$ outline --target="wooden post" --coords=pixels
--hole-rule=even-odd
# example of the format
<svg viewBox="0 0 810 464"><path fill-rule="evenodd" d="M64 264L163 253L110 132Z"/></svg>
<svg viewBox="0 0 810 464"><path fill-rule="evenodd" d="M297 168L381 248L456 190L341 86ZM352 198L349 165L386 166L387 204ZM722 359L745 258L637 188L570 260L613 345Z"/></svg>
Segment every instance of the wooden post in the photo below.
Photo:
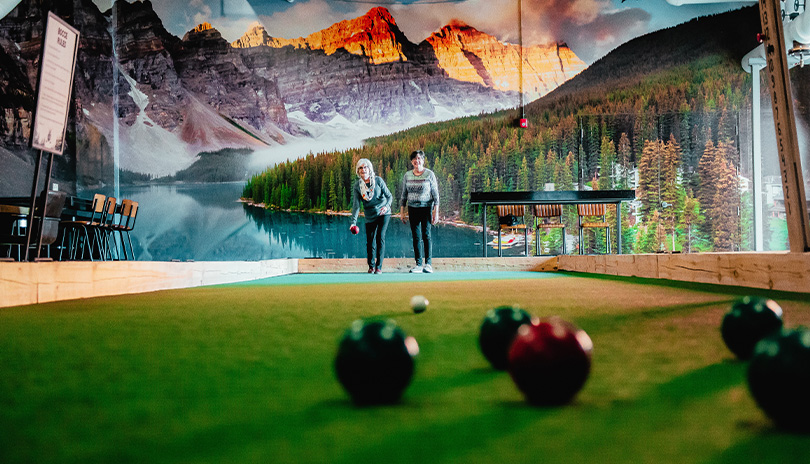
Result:
<svg viewBox="0 0 810 464"><path fill-rule="evenodd" d="M784 31L779 0L759 0L759 7L766 54L768 81L771 94L778 152L781 173L788 233L790 251L799 253L810 251L810 221L808 214L800 155L798 144L790 82Z"/></svg>

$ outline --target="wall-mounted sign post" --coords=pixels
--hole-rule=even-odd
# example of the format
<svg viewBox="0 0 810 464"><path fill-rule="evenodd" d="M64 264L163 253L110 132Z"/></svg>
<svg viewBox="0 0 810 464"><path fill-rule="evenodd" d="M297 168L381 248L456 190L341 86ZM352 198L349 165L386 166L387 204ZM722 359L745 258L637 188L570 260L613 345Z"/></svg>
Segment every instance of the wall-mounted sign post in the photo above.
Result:
<svg viewBox="0 0 810 464"><path fill-rule="evenodd" d="M45 210L45 202L50 185L53 154L62 154L65 146L65 137L70 106L74 72L79 40L79 31L51 12L49 12L45 29L37 90L37 102L35 110L31 146L40 150L34 175L26 236L25 260L28 260L42 159L43 151L48 152L49 157L42 205L40 209L41 220L39 222L37 258L40 253Z"/></svg>
<svg viewBox="0 0 810 464"><path fill-rule="evenodd" d="M766 67L773 108L778 154L781 172L789 243L790 252L810 252L810 221L808 214L794 112L784 31L779 0L760 0L759 6L767 66Z"/></svg>

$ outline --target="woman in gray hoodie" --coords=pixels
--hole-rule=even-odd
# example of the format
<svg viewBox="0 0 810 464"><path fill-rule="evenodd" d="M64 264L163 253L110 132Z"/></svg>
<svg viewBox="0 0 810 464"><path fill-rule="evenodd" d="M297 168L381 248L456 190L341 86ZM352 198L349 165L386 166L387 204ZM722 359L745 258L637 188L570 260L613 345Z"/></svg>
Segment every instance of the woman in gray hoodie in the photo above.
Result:
<svg viewBox="0 0 810 464"><path fill-rule="evenodd" d="M382 267L385 250L385 234L389 223L391 212L392 194L381 177L375 176L371 162L367 159L363 158L356 163L356 172L358 179L352 186L352 209L351 216L352 220L350 228L353 233L357 233L357 221L361 202L363 206L366 221L365 226L366 230L368 273L382 274Z"/></svg>

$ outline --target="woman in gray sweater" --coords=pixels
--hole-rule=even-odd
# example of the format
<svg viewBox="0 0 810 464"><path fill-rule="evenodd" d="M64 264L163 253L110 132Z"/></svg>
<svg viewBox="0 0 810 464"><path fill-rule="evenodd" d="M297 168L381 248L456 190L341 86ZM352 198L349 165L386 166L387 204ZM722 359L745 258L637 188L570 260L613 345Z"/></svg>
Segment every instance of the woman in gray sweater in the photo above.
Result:
<svg viewBox="0 0 810 464"><path fill-rule="evenodd" d="M406 172L403 179L403 187L400 202L403 212L401 221L406 222L405 210L410 220L416 266L409 271L412 273L433 273L431 261L432 248L431 235L431 224L438 222L439 212L439 195L437 178L432 170L425 168L425 155L423 151L418 150L411 153L410 158L413 169Z"/></svg>
<svg viewBox="0 0 810 464"><path fill-rule="evenodd" d="M370 160L363 158L356 163L356 173L359 179L352 186L352 206L350 230L355 233L361 202L363 206L366 221L365 226L366 232L368 273L382 274L382 267L385 250L385 234L390 218L391 212L392 194L381 177L375 175Z"/></svg>

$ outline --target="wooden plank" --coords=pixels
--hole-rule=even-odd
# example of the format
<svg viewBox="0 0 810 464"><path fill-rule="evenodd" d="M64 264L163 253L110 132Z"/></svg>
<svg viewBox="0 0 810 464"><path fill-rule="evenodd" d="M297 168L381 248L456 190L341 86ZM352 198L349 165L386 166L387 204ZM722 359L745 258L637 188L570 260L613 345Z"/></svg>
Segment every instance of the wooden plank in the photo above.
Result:
<svg viewBox="0 0 810 464"><path fill-rule="evenodd" d="M247 281L297 272L298 260L268 260L251 262L56 262L30 263L0 263L0 307L6 307L65 300L134 293Z"/></svg>
<svg viewBox="0 0 810 464"><path fill-rule="evenodd" d="M792 253L711 253L675 256L662 260L660 276L668 279L757 288L798 292L810 292L810 254L800 254Z"/></svg>
<svg viewBox="0 0 810 464"><path fill-rule="evenodd" d="M795 119L791 89L784 31L779 0L760 0L759 6L767 63L766 69L771 94L775 126L777 147L781 173L790 248L791 252L810 252L810 221L808 214Z"/></svg>
<svg viewBox="0 0 810 464"><path fill-rule="evenodd" d="M777 252L763 253L750 252L744 253L655 254L637 255L576 256L559 256L559 270L598 273L621 276L665 279L669 280L746 287L795 292L810 293L810 253Z"/></svg>
<svg viewBox="0 0 810 464"><path fill-rule="evenodd" d="M613 255L612 260L614 264L611 269L610 275L617 275L650 278L659 278L658 263L659 256L655 254L648 254L644 255Z"/></svg>
<svg viewBox="0 0 810 464"><path fill-rule="evenodd" d="M436 272L464 272L487 271L552 271L557 270L557 257L553 256L542 257L460 258L432 258L432 266ZM366 260L361 258L353 258L349 259L300 259L298 268L300 273L361 273L367 270ZM385 258L383 272L388 273L397 273L408 272L415 264L413 258Z"/></svg>

